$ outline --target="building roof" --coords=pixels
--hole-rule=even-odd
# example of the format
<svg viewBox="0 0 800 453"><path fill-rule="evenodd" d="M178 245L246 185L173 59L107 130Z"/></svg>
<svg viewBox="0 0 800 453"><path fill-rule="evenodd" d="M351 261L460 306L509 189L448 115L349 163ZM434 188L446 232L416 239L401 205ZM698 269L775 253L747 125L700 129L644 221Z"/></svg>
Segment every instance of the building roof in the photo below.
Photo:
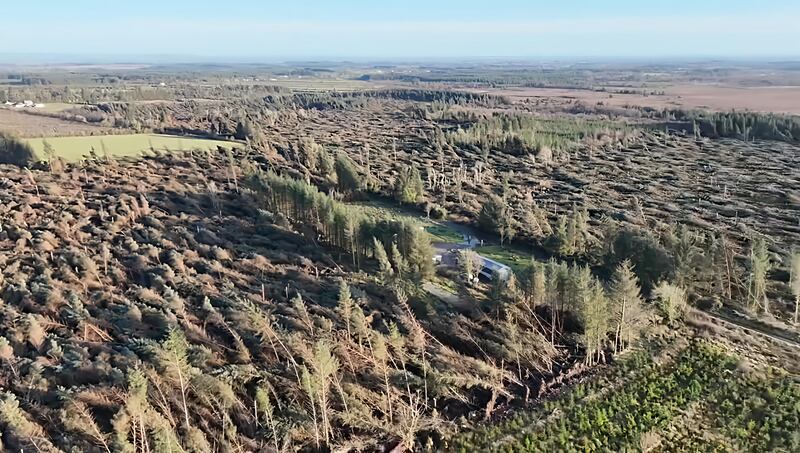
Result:
<svg viewBox="0 0 800 453"><path fill-rule="evenodd" d="M494 271L505 270L510 270L510 267L481 255L479 255L482 261L484 267L486 267Z"/></svg>

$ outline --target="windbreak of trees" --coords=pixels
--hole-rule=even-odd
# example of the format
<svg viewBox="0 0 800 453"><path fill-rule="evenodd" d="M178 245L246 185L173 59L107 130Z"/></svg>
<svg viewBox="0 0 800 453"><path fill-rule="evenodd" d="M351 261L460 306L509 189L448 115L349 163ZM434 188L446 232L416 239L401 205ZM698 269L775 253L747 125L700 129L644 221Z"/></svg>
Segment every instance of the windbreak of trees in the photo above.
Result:
<svg viewBox="0 0 800 453"><path fill-rule="evenodd" d="M486 94L444 90L387 89L387 90L337 92L312 92L294 93L278 92L266 94L263 99L266 104L278 107L288 107L292 106L306 109L329 110L364 106L369 99L387 99L403 101L424 102L435 102L447 105L476 105L489 107L494 106L506 105L510 102L503 97Z"/></svg>
<svg viewBox="0 0 800 453"><path fill-rule="evenodd" d="M86 86L87 80L66 81L57 85L41 84L16 85L8 87L7 98L14 100L30 99L46 103L58 102L78 104L88 103L93 104L115 102L123 102L166 100L184 101L194 99L212 99L223 100L238 99L253 100L283 94L291 97L291 92L287 89L278 86L268 85L236 84L202 84L182 82L175 82L163 87L157 84L162 78L143 81L137 79L129 80L122 76L112 84L109 77L94 79L91 83L98 83L103 86ZM140 82L149 82L150 86Z"/></svg>
<svg viewBox="0 0 800 453"><path fill-rule="evenodd" d="M506 289L506 293L532 307L545 308L548 315L541 321L548 326L550 341L554 343L566 333L569 318L575 318L582 325L581 334L578 340L585 350L585 363L594 364L604 360L605 350L610 349L617 353L635 343L646 327L652 309L646 305L641 294L639 281L630 262L624 262L615 269L610 285L605 285L585 266L571 266L551 260L546 263L534 263L520 275L518 291ZM673 307L676 315L681 316L681 307Z"/></svg>
<svg viewBox="0 0 800 453"><path fill-rule="evenodd" d="M364 258L391 257L393 272L399 276L420 280L430 277L433 273L432 249L428 237L420 227L408 221L375 220L366 216L358 208L336 200L330 196L319 191L317 187L300 180L287 177L269 171L250 175L249 185L263 201L268 210L286 216L292 223L312 226L318 236L317 240L351 254L354 265L358 266Z"/></svg>
<svg viewBox="0 0 800 453"><path fill-rule="evenodd" d="M563 149L586 138L597 138L615 135L618 131L627 131L627 126L603 121L566 118L543 118L527 115L507 115L503 114L482 119L465 130L460 127L446 135L447 142L461 146L473 146L483 150L495 150L505 153L519 155L538 153L546 148L553 150Z"/></svg>
<svg viewBox="0 0 800 453"><path fill-rule="evenodd" d="M734 138L744 140L761 139L794 142L800 141L800 117L770 113L746 112L724 112L672 111L667 114L677 120L694 121L696 131L701 135L713 138Z"/></svg>
<svg viewBox="0 0 800 453"><path fill-rule="evenodd" d="M367 97L382 98L420 102L437 102L462 105L465 104L472 104L488 106L506 105L510 103L508 99L500 96L483 93L474 93L462 91L440 90L421 90L399 89L386 89L388 90L368 91L361 92Z"/></svg>
<svg viewBox="0 0 800 453"><path fill-rule="evenodd" d="M598 78L593 71L581 69L570 69L514 68L486 68L478 66L466 68L422 68L410 71L394 71L372 72L361 75L356 79L366 81L396 80L415 83L464 83L496 87L520 85L527 87L543 87L591 89ZM602 83L601 79L596 83Z"/></svg>

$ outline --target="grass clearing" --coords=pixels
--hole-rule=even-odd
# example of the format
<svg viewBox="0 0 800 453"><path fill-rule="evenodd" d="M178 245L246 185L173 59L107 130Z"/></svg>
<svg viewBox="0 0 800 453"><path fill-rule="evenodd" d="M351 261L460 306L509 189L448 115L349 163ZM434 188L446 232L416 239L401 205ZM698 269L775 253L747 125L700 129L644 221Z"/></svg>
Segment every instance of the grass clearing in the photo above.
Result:
<svg viewBox="0 0 800 453"><path fill-rule="evenodd" d="M113 157L139 157L144 152L154 149L161 152L170 151L185 151L197 149L206 150L216 149L217 146L230 147L238 147L242 145L235 142L207 139L154 134L129 134L125 135L83 136L38 138L25 140L33 149L38 158L45 159L44 146L45 140L54 148L57 155L68 161L78 161L87 157L93 149L98 156L104 156L104 148Z"/></svg>
<svg viewBox="0 0 800 453"><path fill-rule="evenodd" d="M359 207L365 215L378 220L403 221L409 221L417 224L428 233L431 242L452 243L461 243L464 239L462 235L456 231L443 224L436 223L422 215L417 215L401 208L384 203L373 201L374 202L356 203L354 205Z"/></svg>
<svg viewBox="0 0 800 453"><path fill-rule="evenodd" d="M490 246L476 247L475 251L479 254L486 257L511 267L516 274L519 274L529 267L533 256L524 254L516 250L511 249L498 245L492 245Z"/></svg>
<svg viewBox="0 0 800 453"><path fill-rule="evenodd" d="M437 275L431 279L431 283L436 286L449 293L454 295L458 295L459 291L458 286L454 280Z"/></svg>
<svg viewBox="0 0 800 453"><path fill-rule="evenodd" d="M432 242L455 243L460 243L464 241L464 236L451 228L445 225L437 223L432 223L424 228L432 236Z"/></svg>

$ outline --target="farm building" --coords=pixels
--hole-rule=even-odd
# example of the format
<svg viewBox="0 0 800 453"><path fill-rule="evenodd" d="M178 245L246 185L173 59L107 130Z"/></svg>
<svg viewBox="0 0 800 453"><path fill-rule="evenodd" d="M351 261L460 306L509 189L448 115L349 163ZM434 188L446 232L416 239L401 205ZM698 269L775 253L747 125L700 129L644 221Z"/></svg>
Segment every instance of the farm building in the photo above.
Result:
<svg viewBox="0 0 800 453"><path fill-rule="evenodd" d="M512 271L510 267L498 262L480 255L479 256L481 263L481 268L479 272L479 275L489 280L494 279L496 275L501 280L505 281L510 277Z"/></svg>
<svg viewBox="0 0 800 453"><path fill-rule="evenodd" d="M11 106L16 109L33 108L43 108L46 106L43 104L35 103L30 100L25 100L21 102L12 103L7 101L5 105Z"/></svg>

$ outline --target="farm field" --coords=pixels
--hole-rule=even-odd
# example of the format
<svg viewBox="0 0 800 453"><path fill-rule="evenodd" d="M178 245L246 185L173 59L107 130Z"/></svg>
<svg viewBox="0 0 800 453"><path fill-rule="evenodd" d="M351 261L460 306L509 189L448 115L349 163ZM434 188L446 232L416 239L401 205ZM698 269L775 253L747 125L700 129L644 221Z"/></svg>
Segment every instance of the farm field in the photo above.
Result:
<svg viewBox="0 0 800 453"><path fill-rule="evenodd" d="M34 110L36 112L57 113L76 107L76 104L64 103L59 103L48 103L42 108Z"/></svg>
<svg viewBox="0 0 800 453"><path fill-rule="evenodd" d="M384 83L370 83L356 80L334 79L302 78L276 78L268 81L269 84L294 90L303 91L318 92L334 90L348 91L355 90L366 90L383 88L390 84Z"/></svg>
<svg viewBox="0 0 800 453"><path fill-rule="evenodd" d="M104 153L103 149L108 149L108 154L113 157L134 157L153 149L157 151L187 151L196 149L207 150L215 149L219 146L233 148L241 146L239 143L226 141L155 134L129 134L125 135L85 136L38 138L26 140L39 158L44 158L44 146L47 141L54 149L56 154L68 161L77 161L86 158L93 149L95 154L102 157Z"/></svg>
<svg viewBox="0 0 800 453"><path fill-rule="evenodd" d="M590 105L599 104L617 107L635 106L662 109L666 108L707 109L722 111L735 110L743 110L792 114L796 115L800 114L800 86L747 87L712 84L683 84L638 88L638 91L658 90L659 94L614 93L614 88L609 87L605 92L590 89L514 87L494 89L469 89L474 92L501 95L518 102L529 100L537 100L547 101L558 100L562 102L580 102Z"/></svg>
<svg viewBox="0 0 800 453"><path fill-rule="evenodd" d="M98 135L107 134L110 128L97 126L92 124L69 121L42 115L30 114L19 112L4 108L0 108L0 131L10 133L22 137L64 136L88 134Z"/></svg>

